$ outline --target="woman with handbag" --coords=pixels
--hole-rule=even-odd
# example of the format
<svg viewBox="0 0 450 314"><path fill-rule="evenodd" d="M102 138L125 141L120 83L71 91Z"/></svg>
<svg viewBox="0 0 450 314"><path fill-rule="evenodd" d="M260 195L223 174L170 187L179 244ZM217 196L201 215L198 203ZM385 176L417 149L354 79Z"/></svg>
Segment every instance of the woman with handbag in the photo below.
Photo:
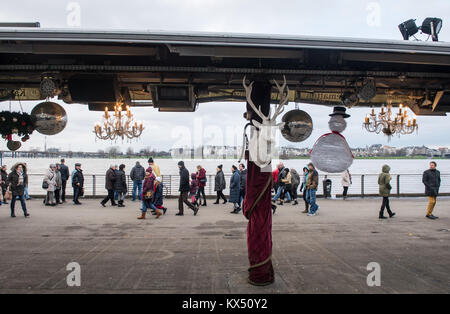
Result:
<svg viewBox="0 0 450 314"><path fill-rule="evenodd" d="M206 200L205 189L206 184L207 180L206 175L206 170L200 165L198 165L197 168L197 174L196 172L198 186L197 195L197 200L199 201L199 205L203 206L207 206ZM201 204L201 196L203 196L203 204Z"/></svg>
<svg viewBox="0 0 450 314"><path fill-rule="evenodd" d="M145 219L146 217L146 213L148 208L155 209L155 208L152 203L154 181L155 177L152 173L152 169L150 166L146 171L143 186L142 197L142 201L141 216L138 217L138 219Z"/></svg>
<svg viewBox="0 0 450 314"><path fill-rule="evenodd" d="M26 169L23 163L16 163L11 169L11 171L8 176L7 180L7 184L10 192L7 192L7 194L11 193L10 205L11 213L12 218L16 217L15 214L15 203L17 198L19 198L25 218L30 216L27 211L24 193L25 191L25 187L28 183L28 177L25 170Z"/></svg>
<svg viewBox="0 0 450 314"><path fill-rule="evenodd" d="M382 195L382 203L381 208L379 214L379 219L386 219L388 218L384 216L384 211L386 208L390 218L392 218L395 214L395 213L391 211L390 207L389 198L392 187L390 183L390 182L392 178L389 172L390 172L390 168L387 164L382 167L382 173L379 174L378 180L379 188L379 193L381 197Z"/></svg>
<svg viewBox="0 0 450 314"><path fill-rule="evenodd" d="M54 164L50 164L49 169L47 169L46 173L43 180L43 184L42 185L43 189L47 190L46 199L45 197L44 204L47 206L54 206L56 205L55 192L57 183L56 182L56 175L55 171L56 169L56 165Z"/></svg>

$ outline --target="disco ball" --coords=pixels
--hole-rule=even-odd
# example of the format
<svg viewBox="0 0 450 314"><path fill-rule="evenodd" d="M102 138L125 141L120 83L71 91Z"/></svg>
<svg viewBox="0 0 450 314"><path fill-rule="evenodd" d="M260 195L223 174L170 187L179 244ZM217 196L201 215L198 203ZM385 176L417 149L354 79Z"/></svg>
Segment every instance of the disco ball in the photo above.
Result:
<svg viewBox="0 0 450 314"><path fill-rule="evenodd" d="M288 112L283 116L282 120L283 124L280 126L280 130L283 137L287 140L291 142L300 142L304 141L311 135L313 128L313 124L312 119L309 114L304 111L295 109Z"/></svg>
<svg viewBox="0 0 450 314"><path fill-rule="evenodd" d="M67 116L66 112L63 107L56 103L47 101L39 104L35 106L31 112L31 116L35 119L36 123L36 130L40 133L46 135L54 135L60 133L65 127L67 123Z"/></svg>

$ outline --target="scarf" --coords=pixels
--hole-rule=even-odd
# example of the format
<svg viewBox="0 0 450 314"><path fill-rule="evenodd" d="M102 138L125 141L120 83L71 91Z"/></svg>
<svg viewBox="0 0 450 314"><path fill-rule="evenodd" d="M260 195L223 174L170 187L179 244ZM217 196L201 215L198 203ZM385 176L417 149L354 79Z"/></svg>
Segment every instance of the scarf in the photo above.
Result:
<svg viewBox="0 0 450 314"><path fill-rule="evenodd" d="M20 171L20 173L17 169L16 171L18 175L18 185L23 185L24 183L24 178L23 171Z"/></svg>

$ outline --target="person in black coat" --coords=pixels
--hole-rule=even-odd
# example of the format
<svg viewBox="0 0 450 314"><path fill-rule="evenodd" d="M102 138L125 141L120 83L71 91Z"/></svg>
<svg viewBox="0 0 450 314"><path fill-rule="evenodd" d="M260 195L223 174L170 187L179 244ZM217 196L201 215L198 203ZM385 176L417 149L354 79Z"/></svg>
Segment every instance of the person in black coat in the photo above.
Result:
<svg viewBox="0 0 450 314"><path fill-rule="evenodd" d="M430 169L426 170L423 174L422 182L425 186L425 194L428 198L429 201L428 204L426 217L430 219L438 219L438 217L433 215L433 211L435 207L436 201L438 195L441 182L440 173L436 168L437 166L436 162L432 161L430 164Z"/></svg>
<svg viewBox="0 0 450 314"><path fill-rule="evenodd" d="M115 174L114 191L118 193L118 207L125 207L124 203L125 195L126 195L128 190L126 176L124 169L125 169L125 165L121 164Z"/></svg>
<svg viewBox="0 0 450 314"><path fill-rule="evenodd" d="M196 215L199 209L199 208L188 201L188 194L190 190L189 177L189 172L186 168L183 161L179 161L178 166L180 170L179 175L180 173L180 179L179 192L180 192L178 205L179 203L179 212L175 215L179 216L183 216L184 214L184 208L183 204L185 204L194 211L194 215Z"/></svg>
<svg viewBox="0 0 450 314"><path fill-rule="evenodd" d="M115 202L114 198L114 194L116 178L116 173L114 169L114 165L111 165L109 169L107 171L105 177L105 189L107 189L107 195L101 202L101 204L104 208L105 206L109 199L111 202L111 206L115 206L117 205Z"/></svg>
<svg viewBox="0 0 450 314"><path fill-rule="evenodd" d="M65 165L65 159L61 159L60 162L60 170L62 183L61 190L61 200L64 204L66 201L65 202L66 191L66 185L68 180L70 176L69 168Z"/></svg>
<svg viewBox="0 0 450 314"><path fill-rule="evenodd" d="M4 204L8 204L7 200L4 199L7 189L7 177L8 179L7 166L5 165L3 165L0 170L1 177L0 178L0 183L2 196L3 202Z"/></svg>
<svg viewBox="0 0 450 314"><path fill-rule="evenodd" d="M242 202L245 197L246 190L247 174L247 169L246 171L245 166L242 162L239 166L240 182L240 207Z"/></svg>
<svg viewBox="0 0 450 314"><path fill-rule="evenodd" d="M217 194L217 198L215 203L213 204L219 204L219 201L221 197L223 200L223 204L227 204L227 200L223 192L223 191L226 187L226 183L224 174L222 170L223 165L219 165L217 168L217 172L215 178L215 186L214 190Z"/></svg>
<svg viewBox="0 0 450 314"><path fill-rule="evenodd" d="M76 163L75 165L75 169L72 175L73 198L73 201L75 205L81 205L78 198L84 194L84 176L81 168L81 164L80 163Z"/></svg>
<svg viewBox="0 0 450 314"><path fill-rule="evenodd" d="M7 187L8 185L12 194L11 204L10 202L11 216L12 218L16 217L15 214L15 203L17 198L20 200L23 212L25 217L29 217L26 206L25 197L25 187L28 183L28 177L26 171L26 165L23 163L17 163L12 167L10 172L7 178Z"/></svg>

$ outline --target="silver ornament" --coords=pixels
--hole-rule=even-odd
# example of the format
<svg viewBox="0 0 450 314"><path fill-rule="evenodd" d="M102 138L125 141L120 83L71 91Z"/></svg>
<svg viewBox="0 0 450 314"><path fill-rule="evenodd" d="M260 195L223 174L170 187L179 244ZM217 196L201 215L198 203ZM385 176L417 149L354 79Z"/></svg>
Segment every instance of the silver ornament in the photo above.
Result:
<svg viewBox="0 0 450 314"><path fill-rule="evenodd" d="M35 117L36 123L36 130L40 133L46 135L54 135L60 133L64 129L67 124L67 116L66 112L63 107L56 103L47 101L39 104L35 106L31 112L31 116Z"/></svg>
<svg viewBox="0 0 450 314"><path fill-rule="evenodd" d="M288 112L283 116L282 120L283 124L280 126L280 130L283 137L287 140L291 142L300 142L304 141L311 135L313 128L313 124L312 119L309 114L304 111L295 109Z"/></svg>

